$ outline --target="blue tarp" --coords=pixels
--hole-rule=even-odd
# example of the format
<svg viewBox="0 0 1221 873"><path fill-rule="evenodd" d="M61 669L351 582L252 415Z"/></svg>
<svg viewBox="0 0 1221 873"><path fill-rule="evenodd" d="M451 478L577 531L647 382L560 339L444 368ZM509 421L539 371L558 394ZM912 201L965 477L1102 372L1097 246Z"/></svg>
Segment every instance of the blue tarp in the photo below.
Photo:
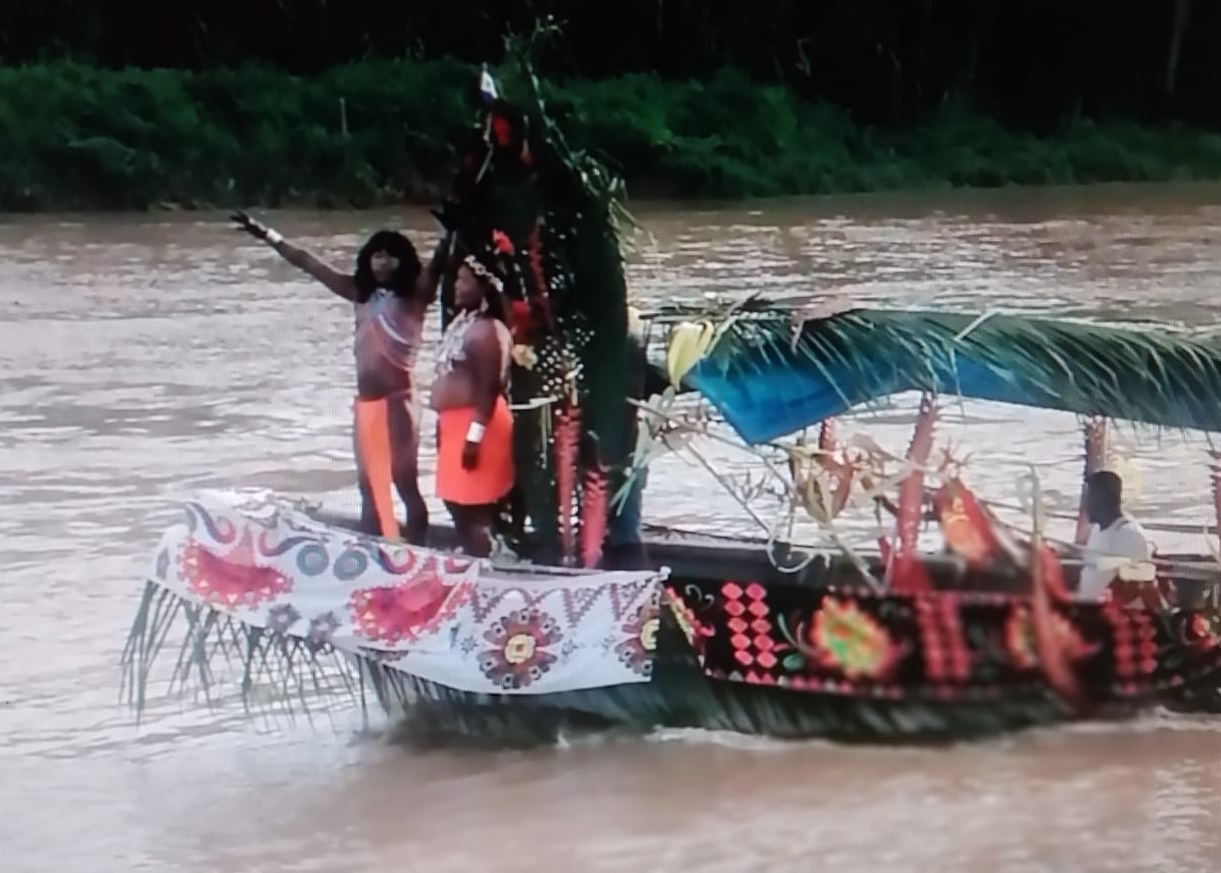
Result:
<svg viewBox="0 0 1221 873"><path fill-rule="evenodd" d="M1070 353L1055 344L1063 339L1051 330L1045 347L1023 350L1027 367L1034 357L1040 367L1040 380L1022 379L1003 364L1004 354L995 348L995 337L980 336L963 343L938 330L921 336L921 343L888 348L885 341L896 334L888 312L878 317L877 341L867 360L847 359L833 337L822 344L826 354L810 354L814 343L797 353L771 347L765 354L747 345L740 352L707 355L683 378L719 410L743 440L755 445L788 435L870 401L912 390L1141 422L1168 427L1221 431L1221 355L1202 342L1191 340L1156 359L1138 345L1123 346L1124 333L1113 328L1097 328L1105 347L1085 363L1076 348ZM1071 359L1075 353L1081 365L1095 368L1090 394L1076 387ZM857 312L852 331L867 326L870 314ZM1168 366L1174 366L1173 382L1182 389L1167 395ZM1100 389L1098 371L1114 376ZM917 358L912 350L918 347L925 357Z"/></svg>

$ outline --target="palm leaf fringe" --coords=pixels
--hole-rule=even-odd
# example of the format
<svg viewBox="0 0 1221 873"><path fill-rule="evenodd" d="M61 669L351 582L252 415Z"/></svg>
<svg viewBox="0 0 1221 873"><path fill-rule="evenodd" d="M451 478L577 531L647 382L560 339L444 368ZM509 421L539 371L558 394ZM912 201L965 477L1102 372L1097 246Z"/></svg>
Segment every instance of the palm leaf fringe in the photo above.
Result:
<svg viewBox="0 0 1221 873"><path fill-rule="evenodd" d="M190 601L150 581L146 583L121 659L120 699L141 718L151 703L149 691L158 678L164 678L166 697L189 697L214 708L229 703L234 689L248 713L256 710L295 718L298 711L311 721L320 703L338 700L365 702L364 676L353 658L330 647L310 645L309 641L244 624L230 615ZM166 648L174 660L168 676L159 676L156 668L164 665Z"/></svg>
<svg viewBox="0 0 1221 873"><path fill-rule="evenodd" d="M1167 329L1149 330L1006 315L975 316L949 313L857 309L795 325L790 313L775 311L738 315L724 326L715 344L685 379L715 405L742 438L753 445L782 437L866 402L909 390L995 401L1174 428L1221 429L1221 346L1216 339L1190 336Z"/></svg>

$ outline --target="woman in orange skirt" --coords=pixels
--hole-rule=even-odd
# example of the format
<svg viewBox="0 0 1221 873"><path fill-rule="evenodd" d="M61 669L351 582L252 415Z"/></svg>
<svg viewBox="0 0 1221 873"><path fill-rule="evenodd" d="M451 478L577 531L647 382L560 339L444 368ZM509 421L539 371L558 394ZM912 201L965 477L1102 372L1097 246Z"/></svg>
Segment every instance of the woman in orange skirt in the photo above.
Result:
<svg viewBox="0 0 1221 873"><path fill-rule="evenodd" d="M515 476L513 453L513 420L506 397L513 341L507 324L502 282L488 266L470 254L460 263L455 277L454 298L458 313L442 338L430 403L438 415L438 434L436 490L452 515L463 552L483 558L491 552L491 534L500 503L514 486Z"/></svg>
<svg viewBox="0 0 1221 873"><path fill-rule="evenodd" d="M425 315L434 300L439 279L448 255L448 238L441 239L428 265L423 268L413 244L397 231L382 230L373 234L358 253L354 273L336 270L286 240L281 234L238 210L231 217L237 229L266 242L285 259L352 304L355 318L354 352L356 376L354 447L362 505L361 529L397 541L401 534L391 494L392 482L405 505L407 541L423 545L429 526L427 507L418 485L418 405L412 372L421 343Z"/></svg>

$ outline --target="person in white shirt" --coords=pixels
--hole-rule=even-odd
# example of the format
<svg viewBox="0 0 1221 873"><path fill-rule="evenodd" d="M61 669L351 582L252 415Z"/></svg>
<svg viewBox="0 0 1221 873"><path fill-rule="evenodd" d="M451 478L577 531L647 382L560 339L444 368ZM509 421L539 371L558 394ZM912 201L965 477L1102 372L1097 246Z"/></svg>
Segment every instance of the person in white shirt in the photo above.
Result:
<svg viewBox="0 0 1221 873"><path fill-rule="evenodd" d="M1141 526L1122 512L1122 479L1112 471L1099 471L1088 477L1086 485L1086 510L1091 526L1085 552L1078 590L1078 598L1098 601L1119 572L1119 567L1111 566L1116 558L1137 562L1150 562L1152 557L1152 548Z"/></svg>

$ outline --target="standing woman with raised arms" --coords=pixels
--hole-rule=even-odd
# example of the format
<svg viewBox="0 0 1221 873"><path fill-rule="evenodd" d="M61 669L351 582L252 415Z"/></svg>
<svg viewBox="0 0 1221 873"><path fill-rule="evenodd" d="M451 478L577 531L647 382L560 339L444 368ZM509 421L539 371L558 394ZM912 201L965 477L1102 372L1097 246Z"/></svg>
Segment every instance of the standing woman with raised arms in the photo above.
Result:
<svg viewBox="0 0 1221 873"><path fill-rule="evenodd" d="M407 510L406 528L408 542L423 544L428 531L428 511L418 485L419 407L414 393L413 370L422 340L424 317L435 298L449 239L442 239L423 270L414 245L400 232L379 229L360 249L353 274L335 270L308 252L287 242L279 233L238 210L231 217L238 229L266 242L287 261L313 277L333 293L353 304L355 325L356 398L354 402L355 451L362 501L361 528L394 541L400 538L390 488L392 481Z"/></svg>

